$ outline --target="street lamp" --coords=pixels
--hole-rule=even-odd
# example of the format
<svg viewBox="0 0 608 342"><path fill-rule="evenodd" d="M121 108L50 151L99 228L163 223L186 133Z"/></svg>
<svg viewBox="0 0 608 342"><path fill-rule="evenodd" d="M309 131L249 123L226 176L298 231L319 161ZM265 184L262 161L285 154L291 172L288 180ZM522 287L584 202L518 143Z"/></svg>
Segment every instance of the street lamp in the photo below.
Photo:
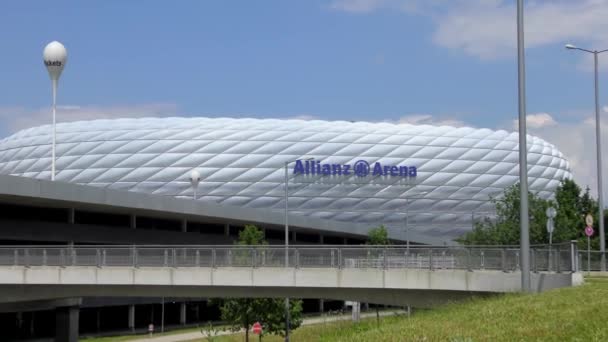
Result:
<svg viewBox="0 0 608 342"><path fill-rule="evenodd" d="M518 67L518 83L519 145L519 171L520 193L520 244L521 266L521 286L523 292L531 292L530 271L530 252L529 229L528 196L527 157L526 115L525 64L524 25L524 7L523 0L517 0L517 35Z"/></svg>
<svg viewBox="0 0 608 342"><path fill-rule="evenodd" d="M602 169L601 137L600 132L599 88L598 59L598 55L608 51L608 49L604 50L589 50L577 47L571 44L566 44L565 47L570 50L577 50L593 54L594 58L594 70L595 78L594 82L595 92L595 108L596 130L597 175L598 191L598 203L599 211L598 216L599 228L601 267L601 271L606 271L605 244L604 219L603 214L604 205L603 204L603 192Z"/></svg>
<svg viewBox="0 0 608 342"><path fill-rule="evenodd" d="M550 272L552 268L552 259L553 255L552 250L552 240L554 228L554 218L556 217L557 213L556 209L552 207L548 207L545 212L547 217L547 223L546 225L547 231L549 235L549 249L548 268Z"/></svg>
<svg viewBox="0 0 608 342"><path fill-rule="evenodd" d="M51 173L51 180L55 181L56 145L56 98L58 83L59 79L67 61L67 51L63 45L57 41L53 41L44 48L43 55L44 62L52 82L52 150Z"/></svg>
<svg viewBox="0 0 608 342"><path fill-rule="evenodd" d="M408 220L408 204L409 206L408 200L411 199L416 199L418 198L405 197L405 214L404 225L406 244L406 249L409 254L409 249L410 245L409 236L408 231L409 233ZM429 191L423 191L421 192L415 193L412 195L424 195L429 193Z"/></svg>
<svg viewBox="0 0 608 342"><path fill-rule="evenodd" d="M190 175L190 179L191 185L193 189L193 199L196 200L197 196L197 190L200 180L200 174L197 170L193 170Z"/></svg>
<svg viewBox="0 0 608 342"><path fill-rule="evenodd" d="M285 177L284 181L285 185L284 199L285 203L285 263L286 270L289 266L288 250L289 242L289 234L288 211L289 210L288 203L288 185L289 175L288 166L297 160L290 161L286 161L284 164L284 173ZM289 341L290 319L289 306L290 308L289 297L286 297L285 300L286 319L285 326L286 330L285 337L285 341L288 342ZM309 161L315 159L311 157L312 158L301 159L304 161Z"/></svg>

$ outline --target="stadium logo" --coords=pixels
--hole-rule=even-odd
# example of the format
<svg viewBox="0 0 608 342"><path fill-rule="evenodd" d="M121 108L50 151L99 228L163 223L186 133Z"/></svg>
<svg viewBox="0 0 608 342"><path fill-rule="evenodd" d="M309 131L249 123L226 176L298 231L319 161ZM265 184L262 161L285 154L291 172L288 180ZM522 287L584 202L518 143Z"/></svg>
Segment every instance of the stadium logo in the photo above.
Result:
<svg viewBox="0 0 608 342"><path fill-rule="evenodd" d="M413 166L384 165L380 162L376 162L372 164L365 160L359 160L353 164L345 164L321 163L321 161L307 160L296 160L293 169L293 175L309 175L332 176L354 176L362 178L370 176L376 177L380 176L397 177L402 177L404 178L417 176L417 168Z"/></svg>

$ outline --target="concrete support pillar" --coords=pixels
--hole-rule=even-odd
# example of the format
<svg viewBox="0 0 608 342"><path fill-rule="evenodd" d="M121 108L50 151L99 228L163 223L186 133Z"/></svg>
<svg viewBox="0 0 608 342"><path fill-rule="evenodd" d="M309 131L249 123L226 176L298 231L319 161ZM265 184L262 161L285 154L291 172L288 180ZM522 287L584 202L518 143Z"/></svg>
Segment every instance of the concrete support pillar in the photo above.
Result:
<svg viewBox="0 0 608 342"><path fill-rule="evenodd" d="M201 304L200 303L196 303L196 305L194 309L195 317L194 321L198 323L199 321L200 323L200 308Z"/></svg>
<svg viewBox="0 0 608 342"><path fill-rule="evenodd" d="M355 322L359 322L360 318L360 302L352 302L352 321Z"/></svg>
<svg viewBox="0 0 608 342"><path fill-rule="evenodd" d="M68 223L70 224L74 224L75 222L75 209L73 208L69 208L68 211Z"/></svg>
<svg viewBox="0 0 608 342"><path fill-rule="evenodd" d="M184 302L180 303L180 324L185 326L187 317L186 314L186 304L187 303Z"/></svg>
<svg viewBox="0 0 608 342"><path fill-rule="evenodd" d="M136 216L135 214L131 214L130 217L130 228L132 229L136 229Z"/></svg>
<svg viewBox="0 0 608 342"><path fill-rule="evenodd" d="M346 245L348 244L348 238L345 237L343 240L343 244Z"/></svg>
<svg viewBox="0 0 608 342"><path fill-rule="evenodd" d="M35 330L35 312L31 312L31 318L29 322L29 336L34 336Z"/></svg>
<svg viewBox="0 0 608 342"><path fill-rule="evenodd" d="M322 313L324 312L324 299L319 299L319 312Z"/></svg>
<svg viewBox="0 0 608 342"><path fill-rule="evenodd" d="M292 232L292 239L291 241L295 243L297 239L297 235L296 231L292 231L291 234Z"/></svg>
<svg viewBox="0 0 608 342"><path fill-rule="evenodd" d="M129 305L128 312L128 327L131 332L134 332L135 330L135 305Z"/></svg>
<svg viewBox="0 0 608 342"><path fill-rule="evenodd" d="M101 330L101 308L97 308L96 311L96 330L98 334Z"/></svg>
<svg viewBox="0 0 608 342"><path fill-rule="evenodd" d="M186 231L187 233L187 220L185 219L184 218L181 222L181 231L185 233Z"/></svg>
<svg viewBox="0 0 608 342"><path fill-rule="evenodd" d="M59 307L55 309L56 321L55 342L78 342L79 322L79 307L75 306L71 306L69 307Z"/></svg>
<svg viewBox="0 0 608 342"><path fill-rule="evenodd" d="M224 234L225 236L229 236L230 226L227 222L224 227Z"/></svg>
<svg viewBox="0 0 608 342"><path fill-rule="evenodd" d="M21 312L17 312L16 315L17 323L17 327L20 332L23 326L23 313Z"/></svg>
<svg viewBox="0 0 608 342"><path fill-rule="evenodd" d="M320 244L324 244L324 236L320 234L319 237L319 242Z"/></svg>

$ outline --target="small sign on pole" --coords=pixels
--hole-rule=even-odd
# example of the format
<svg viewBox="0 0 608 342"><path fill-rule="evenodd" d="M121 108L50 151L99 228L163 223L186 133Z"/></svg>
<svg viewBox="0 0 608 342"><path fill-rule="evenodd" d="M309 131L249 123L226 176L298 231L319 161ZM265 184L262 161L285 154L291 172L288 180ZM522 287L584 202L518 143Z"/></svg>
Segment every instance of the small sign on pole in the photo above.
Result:
<svg viewBox="0 0 608 342"><path fill-rule="evenodd" d="M151 322L148 326L148 331L150 336L152 336L154 331L154 326Z"/></svg>
<svg viewBox="0 0 608 342"><path fill-rule="evenodd" d="M258 335L262 334L263 328L262 330L262 326L259 322L255 322L252 327L252 331L253 333Z"/></svg>
<svg viewBox="0 0 608 342"><path fill-rule="evenodd" d="M261 340L261 335L263 331L262 326L259 322L255 322L252 326L252 332L257 335L259 336L260 342Z"/></svg>
<svg viewBox="0 0 608 342"><path fill-rule="evenodd" d="M593 220L592 216L588 214L586 218L586 222L588 225L585 229L585 234L587 237L587 256L588 260L587 264L588 268L588 273L589 275L591 270L590 267L590 254L591 256L590 249L590 239L592 235L593 237L594 231L594 230L592 226L593 222Z"/></svg>
<svg viewBox="0 0 608 342"><path fill-rule="evenodd" d="M591 214L587 214L585 218L585 223L588 225L586 226L592 227L594 222L593 216Z"/></svg>

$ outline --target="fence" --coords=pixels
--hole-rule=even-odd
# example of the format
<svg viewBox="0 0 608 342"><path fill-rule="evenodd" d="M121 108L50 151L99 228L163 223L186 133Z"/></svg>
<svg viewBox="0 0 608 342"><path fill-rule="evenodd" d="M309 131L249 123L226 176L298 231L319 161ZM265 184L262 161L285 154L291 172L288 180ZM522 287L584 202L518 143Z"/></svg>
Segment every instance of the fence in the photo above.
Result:
<svg viewBox="0 0 608 342"><path fill-rule="evenodd" d="M0 266L57 266L167 267L280 267L305 268L375 268L379 269L482 270L518 271L520 267L520 249L512 246L443 246L439 247L425 246L301 246L286 248L282 246L6 246L0 247ZM543 271L569 272L581 269L583 257L578 255L575 244L559 244L549 248L545 246L533 246L530 253L531 269L536 272ZM592 265L599 267L599 260Z"/></svg>
<svg viewBox="0 0 608 342"><path fill-rule="evenodd" d="M589 251L589 253L585 250L579 250L578 255L578 269L582 271L601 271L601 251Z"/></svg>

